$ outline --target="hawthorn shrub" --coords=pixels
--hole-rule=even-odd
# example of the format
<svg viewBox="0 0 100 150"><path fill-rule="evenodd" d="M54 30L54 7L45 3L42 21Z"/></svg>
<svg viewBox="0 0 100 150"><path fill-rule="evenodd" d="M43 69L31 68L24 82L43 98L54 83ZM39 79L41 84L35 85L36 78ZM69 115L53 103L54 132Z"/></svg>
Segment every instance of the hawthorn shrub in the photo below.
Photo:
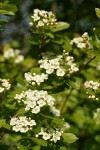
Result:
<svg viewBox="0 0 100 150"><path fill-rule="evenodd" d="M99 59L100 51L100 28L93 29L93 35L91 36L86 32L71 39L66 35L67 29L70 25L65 22L59 22L56 18L55 14L44 10L34 9L30 19L30 28L31 36L29 41L33 46L32 55L24 55L23 51L13 48L9 43L3 46L0 55L0 118L0 149L11 150L59 150L76 150L80 149L87 150L89 149L94 150L98 150L98 146L100 145L100 85L99 77L100 73L100 57ZM10 4L7 2L0 4L0 14L9 15L15 15L17 8L14 4ZM95 12L100 20L100 9L96 7ZM2 24L7 23L7 20L0 20L0 26L2 29Z"/></svg>

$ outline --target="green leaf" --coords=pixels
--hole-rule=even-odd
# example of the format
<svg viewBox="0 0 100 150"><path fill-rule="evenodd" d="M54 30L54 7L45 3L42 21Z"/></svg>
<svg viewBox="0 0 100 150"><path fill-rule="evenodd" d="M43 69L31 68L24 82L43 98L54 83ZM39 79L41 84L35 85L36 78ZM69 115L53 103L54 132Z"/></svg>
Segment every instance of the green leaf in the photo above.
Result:
<svg viewBox="0 0 100 150"><path fill-rule="evenodd" d="M53 39L54 39L54 35L51 33L46 33L44 34Z"/></svg>
<svg viewBox="0 0 100 150"><path fill-rule="evenodd" d="M98 18L100 19L100 8L95 8L95 11Z"/></svg>
<svg viewBox="0 0 100 150"><path fill-rule="evenodd" d="M30 72L32 73L41 74L41 68L37 67L36 68L32 68Z"/></svg>
<svg viewBox="0 0 100 150"><path fill-rule="evenodd" d="M45 146L46 147L47 146L47 142L45 140L36 138L31 138L32 141L41 146Z"/></svg>
<svg viewBox="0 0 100 150"><path fill-rule="evenodd" d="M57 126L62 127L64 125L65 121L61 119L57 118L54 118L52 121L52 123L56 124Z"/></svg>
<svg viewBox="0 0 100 150"><path fill-rule="evenodd" d="M18 10L16 6L17 5L10 4L7 2L6 2L1 5L0 6L0 10L5 10L11 12L9 11L13 12L16 12Z"/></svg>
<svg viewBox="0 0 100 150"><path fill-rule="evenodd" d="M99 50L100 48L100 41L96 35L95 45Z"/></svg>
<svg viewBox="0 0 100 150"><path fill-rule="evenodd" d="M10 130L11 128L9 124L7 124L5 119L1 119L3 120L0 120L0 128L2 128L2 127L7 129Z"/></svg>
<svg viewBox="0 0 100 150"><path fill-rule="evenodd" d="M50 27L50 28L52 32L56 32L67 29L67 27L68 29L70 25L67 23L63 22L59 22L55 25Z"/></svg>
<svg viewBox="0 0 100 150"><path fill-rule="evenodd" d="M32 150L40 150L41 148L41 146L39 145L35 145L37 146L34 146Z"/></svg>
<svg viewBox="0 0 100 150"><path fill-rule="evenodd" d="M10 15L14 16L12 15L15 15L15 13L11 11L3 10L1 8L0 13L1 14Z"/></svg>
<svg viewBox="0 0 100 150"><path fill-rule="evenodd" d="M2 25L9 22L7 21L9 20L4 19L0 19L0 24Z"/></svg>
<svg viewBox="0 0 100 150"><path fill-rule="evenodd" d="M63 146L61 146L59 150L67 150L67 148Z"/></svg>
<svg viewBox="0 0 100 150"><path fill-rule="evenodd" d="M62 136L65 142L70 143L72 143L76 141L77 140L79 139L73 134L71 133L63 133Z"/></svg>
<svg viewBox="0 0 100 150"><path fill-rule="evenodd" d="M17 113L19 115L21 115L25 113L26 112L24 107L22 108L20 108Z"/></svg>

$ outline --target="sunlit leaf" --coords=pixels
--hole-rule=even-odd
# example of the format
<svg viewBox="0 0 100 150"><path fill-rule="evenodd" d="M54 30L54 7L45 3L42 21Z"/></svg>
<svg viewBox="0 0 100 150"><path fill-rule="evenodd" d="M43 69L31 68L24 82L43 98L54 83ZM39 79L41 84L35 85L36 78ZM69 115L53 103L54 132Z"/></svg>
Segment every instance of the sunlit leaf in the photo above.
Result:
<svg viewBox="0 0 100 150"><path fill-rule="evenodd" d="M77 140L79 139L73 134L71 133L63 133L62 138L63 136L64 141L68 143L72 143L76 141Z"/></svg>
<svg viewBox="0 0 100 150"><path fill-rule="evenodd" d="M95 11L98 18L100 19L100 8L95 8Z"/></svg>
<svg viewBox="0 0 100 150"><path fill-rule="evenodd" d="M68 29L70 25L67 23L63 22L59 22L55 25L50 27L50 28L52 32L56 32L67 29L67 27Z"/></svg>

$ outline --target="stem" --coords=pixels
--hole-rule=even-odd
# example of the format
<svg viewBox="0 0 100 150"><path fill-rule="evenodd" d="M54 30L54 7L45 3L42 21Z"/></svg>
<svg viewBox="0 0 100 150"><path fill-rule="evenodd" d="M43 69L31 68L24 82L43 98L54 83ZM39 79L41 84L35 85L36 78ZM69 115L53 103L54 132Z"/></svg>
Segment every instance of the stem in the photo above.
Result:
<svg viewBox="0 0 100 150"><path fill-rule="evenodd" d="M64 100L64 101L61 108L61 114L63 114L64 109L69 98L73 90L73 88L71 88L69 94L67 96L67 100Z"/></svg>
<svg viewBox="0 0 100 150"><path fill-rule="evenodd" d="M96 58L96 56L95 56L89 60L83 67L79 69L78 73L82 71L90 62Z"/></svg>

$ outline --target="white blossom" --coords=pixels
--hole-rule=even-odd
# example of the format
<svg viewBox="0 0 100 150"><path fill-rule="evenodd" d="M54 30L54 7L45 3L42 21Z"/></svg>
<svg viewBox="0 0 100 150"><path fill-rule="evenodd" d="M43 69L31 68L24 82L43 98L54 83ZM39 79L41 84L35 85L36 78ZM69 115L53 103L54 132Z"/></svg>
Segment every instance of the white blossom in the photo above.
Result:
<svg viewBox="0 0 100 150"><path fill-rule="evenodd" d="M36 133L36 137L43 136L41 137L45 140L49 140L54 142L55 144L59 139L60 141L61 136L63 132L64 131L56 129L50 128L50 129L42 127L41 126L41 130L37 135Z"/></svg>
<svg viewBox="0 0 100 150"><path fill-rule="evenodd" d="M22 93L18 94L16 94L14 98L18 100L19 101L17 102L22 104L23 103L25 107L25 110L28 111L30 110L32 113L36 114L40 112L41 108L42 107L47 105L49 106L53 106L54 104L55 99L45 91L41 90L42 91L36 90L30 90L30 89L24 92L23 90Z"/></svg>
<svg viewBox="0 0 100 150"><path fill-rule="evenodd" d="M25 73L25 79L30 83L33 85L35 85L35 82L38 86L39 85L43 82L45 82L43 81L48 79L48 75L43 73L39 75L40 74L37 74L33 73L33 74L29 72L27 73Z"/></svg>
<svg viewBox="0 0 100 150"><path fill-rule="evenodd" d="M21 51L17 49L15 50L12 48L8 48L10 49L5 50L3 54L4 59L6 60L7 58L7 60L12 59L14 60L14 63L19 63L23 61L24 60L24 56L20 54L21 52Z"/></svg>
<svg viewBox="0 0 100 150"><path fill-rule="evenodd" d="M82 49L87 47L90 48L89 41L89 37L87 32L86 32L80 37L76 37L72 39L70 43L71 45L75 44L78 48Z"/></svg>
<svg viewBox="0 0 100 150"><path fill-rule="evenodd" d="M0 79L0 93L4 91L5 90L9 90L11 86L10 82L9 84L9 79Z"/></svg>
<svg viewBox="0 0 100 150"><path fill-rule="evenodd" d="M99 82L95 82L91 80L92 81L87 81L84 83L85 87L89 89L98 90L100 87L100 83Z"/></svg>
<svg viewBox="0 0 100 150"><path fill-rule="evenodd" d="M29 116L29 118L25 116L18 116L20 117L15 117L11 118L10 123L10 124L12 127L12 128L15 132L19 132L24 133L33 128L30 127L37 125L36 124L35 120L32 120Z"/></svg>
<svg viewBox="0 0 100 150"><path fill-rule="evenodd" d="M57 19L56 19L54 14L52 12L48 12L44 10L34 9L33 14L31 17L31 22L29 24L31 27L34 26L38 27L36 28L45 27L51 25L53 25L57 23Z"/></svg>

